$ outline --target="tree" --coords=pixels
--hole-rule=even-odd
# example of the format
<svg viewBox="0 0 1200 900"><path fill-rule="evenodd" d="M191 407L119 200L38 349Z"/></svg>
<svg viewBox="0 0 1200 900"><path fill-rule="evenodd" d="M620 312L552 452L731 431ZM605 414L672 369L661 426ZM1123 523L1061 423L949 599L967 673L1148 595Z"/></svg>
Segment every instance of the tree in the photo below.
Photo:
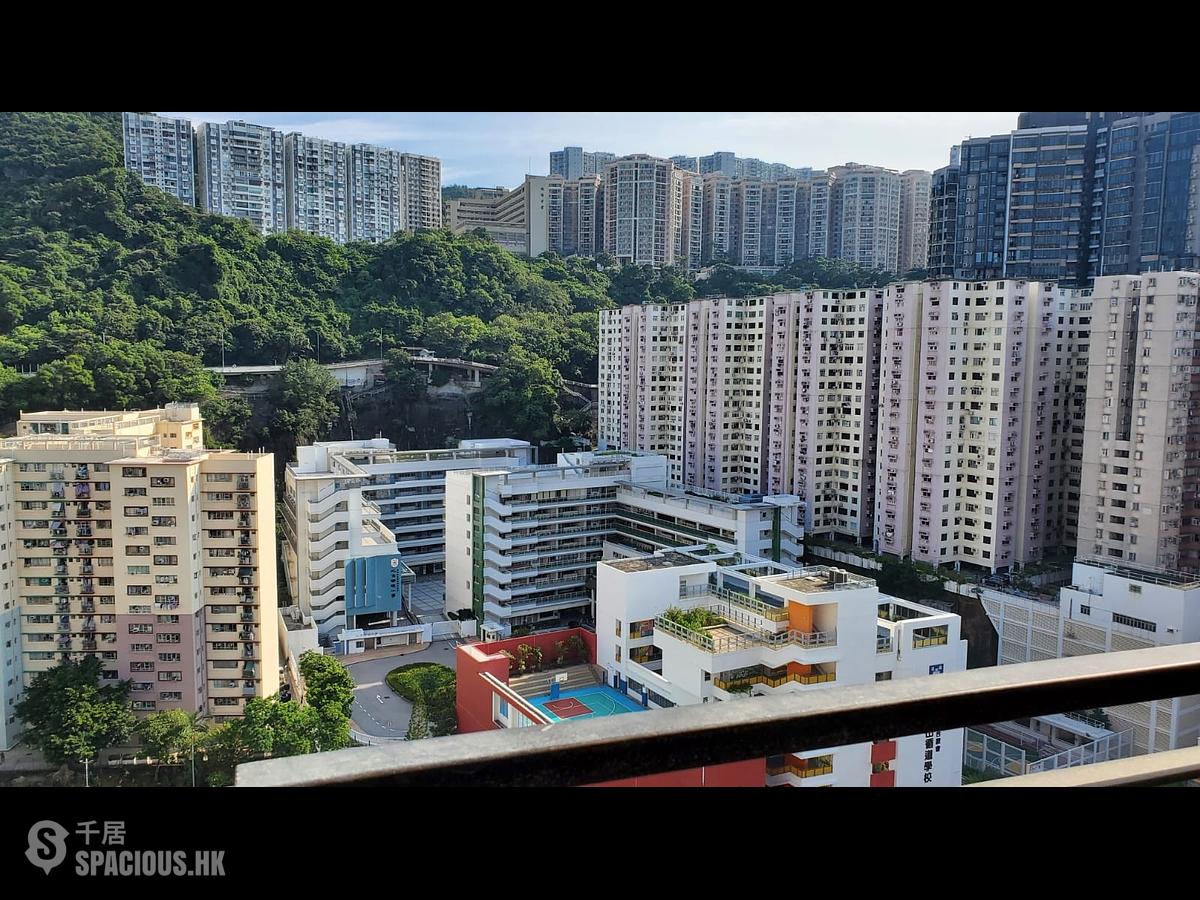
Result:
<svg viewBox="0 0 1200 900"><path fill-rule="evenodd" d="M533 441L551 438L556 434L555 418L560 411L559 396L563 379L545 360L531 355L520 349L514 349L509 357L486 382L477 399L478 408L482 425L496 434L507 436L517 436Z"/></svg>
<svg viewBox="0 0 1200 900"><path fill-rule="evenodd" d="M36 408L52 407L61 409L82 408L89 405L96 387L95 379L81 354L71 354L40 366L35 376L27 381L26 390L27 403Z"/></svg>
<svg viewBox="0 0 1200 900"><path fill-rule="evenodd" d="M911 564L901 561L884 560L876 580L881 592L913 601L935 599L941 596L943 589L941 580L928 580Z"/></svg>
<svg viewBox="0 0 1200 900"><path fill-rule="evenodd" d="M299 666L306 688L306 703L319 709L330 707L345 717L349 717L356 685L353 678L344 665L335 658L311 651L307 651L300 657Z"/></svg>
<svg viewBox="0 0 1200 900"><path fill-rule="evenodd" d="M320 726L317 710L311 706L279 701L278 697L264 698L254 697L247 702L242 720L238 725L238 734L248 752L277 757L282 757L316 752L319 748L318 737Z"/></svg>
<svg viewBox="0 0 1200 900"><path fill-rule="evenodd" d="M129 681L100 686L101 664L96 657L87 657L81 662L65 661L50 669L38 673L16 707L16 714L26 723L25 740L41 751L49 763L74 765L94 760L101 751L124 742L130 735L136 723L128 703Z"/></svg>
<svg viewBox="0 0 1200 900"><path fill-rule="evenodd" d="M429 380L424 370L419 370L414 364L412 357L407 351L400 349L388 350L384 368L384 372L389 386L392 398L398 402L407 404L420 399L425 396Z"/></svg>
<svg viewBox="0 0 1200 900"><path fill-rule="evenodd" d="M278 376L273 393L277 409L271 424L297 445L308 445L326 435L338 415L338 407L335 401L339 388L337 381L328 371L314 361L306 359L293 359L284 365Z"/></svg>
<svg viewBox="0 0 1200 900"><path fill-rule="evenodd" d="M414 702L406 735L406 740L412 741L424 739L430 737L429 726L425 703L422 699Z"/></svg>
<svg viewBox="0 0 1200 900"><path fill-rule="evenodd" d="M231 398L218 396L200 406L205 428L204 438L206 446L215 448L240 449L248 450L246 430L252 416L252 409L246 401L240 398Z"/></svg>
<svg viewBox="0 0 1200 900"><path fill-rule="evenodd" d="M160 769L163 762L176 760L185 753L191 753L203 740L209 728L199 712L173 709L154 713L141 720L135 729L147 754L156 759ZM156 782L159 775L156 770Z"/></svg>

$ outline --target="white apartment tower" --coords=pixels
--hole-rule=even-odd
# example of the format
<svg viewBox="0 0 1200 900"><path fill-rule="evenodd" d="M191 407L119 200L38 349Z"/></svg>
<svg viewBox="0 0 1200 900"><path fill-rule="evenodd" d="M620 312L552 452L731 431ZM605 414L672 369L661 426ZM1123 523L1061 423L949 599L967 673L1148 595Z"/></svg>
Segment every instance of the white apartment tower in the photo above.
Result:
<svg viewBox="0 0 1200 900"><path fill-rule="evenodd" d="M1200 441L1197 413L1200 397L1193 359L1197 346L1200 275L1188 271L1128 276L1102 276L1094 281L1081 485L1078 543L1079 554L1149 568L1200 573L1200 483L1194 463Z"/></svg>
<svg viewBox="0 0 1200 900"><path fill-rule="evenodd" d="M881 290L797 292L757 298L695 300L685 304L650 304L600 312L598 434L602 446L634 449L666 455L672 483L717 491L750 494L798 494L806 503L806 530L841 534L855 541L871 535L873 516Z"/></svg>
<svg viewBox="0 0 1200 900"><path fill-rule="evenodd" d="M12 472L17 463L0 451L0 751L12 750L22 733L23 725L14 712L23 687L20 604L17 591L17 549L15 507L15 487Z"/></svg>
<svg viewBox="0 0 1200 900"><path fill-rule="evenodd" d="M1046 285L1016 280L990 282L930 281L892 284L885 291L883 312L875 549L937 565L966 563L997 571L1040 559L1048 543L1054 386L1055 293Z"/></svg>
<svg viewBox="0 0 1200 900"><path fill-rule="evenodd" d="M138 175L145 182L173 195L188 205L195 205L195 164L192 126L189 120L180 118L167 118L154 115L125 112L123 116L123 140L125 169Z"/></svg>
<svg viewBox="0 0 1200 900"><path fill-rule="evenodd" d="M900 219L898 264L895 272L903 274L915 269L925 269L928 264L929 220L932 173L920 170L907 170L900 174Z"/></svg>
<svg viewBox="0 0 1200 900"><path fill-rule="evenodd" d="M878 167L849 163L829 170L832 181L830 195L830 256L851 261L864 267L896 272L899 264L901 178L898 172Z"/></svg>
<svg viewBox="0 0 1200 900"><path fill-rule="evenodd" d="M604 201L604 250L620 262L659 267L677 265L675 229L679 226L676 211L683 198L683 181L675 176L674 164L668 160L640 154L618 158L606 166L603 175Z"/></svg>
<svg viewBox="0 0 1200 900"><path fill-rule="evenodd" d="M381 243L405 227L404 188L402 154L397 151L365 144L351 144L349 170L351 184L348 225L350 240Z"/></svg>
<svg viewBox="0 0 1200 900"><path fill-rule="evenodd" d="M598 435L602 446L663 454L669 460L671 482L728 493L760 493L763 422L764 321L767 298L721 298L678 304L650 304L600 312L600 397L598 407Z"/></svg>
<svg viewBox="0 0 1200 900"><path fill-rule="evenodd" d="M857 291L817 291L783 294L768 298L765 403L766 432L764 490L768 493L784 492L799 495L806 503L806 529L811 533L831 534L855 542L869 540L873 525L875 501L880 331L883 291L873 289Z"/></svg>
<svg viewBox="0 0 1200 900"><path fill-rule="evenodd" d="M297 133L288 133L284 141L286 207L287 228L331 239L339 244L348 241L350 179L347 144L307 136Z"/></svg>
<svg viewBox="0 0 1200 900"><path fill-rule="evenodd" d="M423 229L438 229L442 227L441 166L439 158L405 153L401 157L403 218L402 227L412 230Z"/></svg>
<svg viewBox="0 0 1200 900"><path fill-rule="evenodd" d="M205 211L246 220L264 235L286 231L286 187L283 133L275 129L239 121L230 121L225 123L201 123L196 131L196 157L199 207Z"/></svg>

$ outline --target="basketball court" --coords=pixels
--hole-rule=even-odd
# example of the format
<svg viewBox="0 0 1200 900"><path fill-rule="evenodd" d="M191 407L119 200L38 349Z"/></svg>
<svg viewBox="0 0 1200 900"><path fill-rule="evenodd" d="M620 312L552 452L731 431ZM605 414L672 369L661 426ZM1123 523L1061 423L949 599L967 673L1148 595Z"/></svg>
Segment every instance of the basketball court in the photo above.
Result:
<svg viewBox="0 0 1200 900"><path fill-rule="evenodd" d="M607 686L596 686L561 692L557 697L553 694L535 698L527 698L555 720L579 719L615 715L644 710L641 706Z"/></svg>

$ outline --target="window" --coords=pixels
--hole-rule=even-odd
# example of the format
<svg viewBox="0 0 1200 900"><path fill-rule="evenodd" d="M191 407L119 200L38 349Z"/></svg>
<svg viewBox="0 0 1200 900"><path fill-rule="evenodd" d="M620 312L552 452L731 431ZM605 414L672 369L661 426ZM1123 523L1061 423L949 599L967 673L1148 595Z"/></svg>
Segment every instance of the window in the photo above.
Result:
<svg viewBox="0 0 1200 900"><path fill-rule="evenodd" d="M1128 585L1128 592L1132 594L1142 594L1142 586L1137 584L1132 584L1132 583Z"/></svg>
<svg viewBox="0 0 1200 900"><path fill-rule="evenodd" d="M1131 617L1113 612L1112 619L1114 623L1137 629L1148 631L1152 633L1156 632L1157 628L1156 623Z"/></svg>
<svg viewBox="0 0 1200 900"><path fill-rule="evenodd" d="M619 619L615 621L615 636L620 637L622 636L622 623Z"/></svg>

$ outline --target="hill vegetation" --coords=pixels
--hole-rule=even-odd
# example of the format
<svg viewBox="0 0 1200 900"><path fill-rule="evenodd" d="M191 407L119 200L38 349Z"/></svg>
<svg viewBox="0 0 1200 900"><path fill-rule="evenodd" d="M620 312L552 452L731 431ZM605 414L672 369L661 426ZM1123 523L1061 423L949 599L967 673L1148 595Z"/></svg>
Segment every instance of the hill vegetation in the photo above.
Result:
<svg viewBox="0 0 1200 900"><path fill-rule="evenodd" d="M0 422L13 419L19 409L145 407L175 400L200 400L218 441L264 443L264 435L246 432L246 404L218 399L219 379L204 366L287 362L320 354L321 362L381 356L399 347L420 345L443 355L506 364L506 377L489 398L484 416L553 432L544 415L532 424L502 404L528 402L549 410L548 386L560 378L593 382L597 379L597 311L618 304L689 300L696 291L681 273L615 265L611 258L515 258L482 235L429 231L401 234L380 245L357 243L343 245L297 232L262 237L243 221L198 212L123 170L120 113L0 113ZM700 285L703 292L748 291L836 275L840 280L866 277L844 264L815 268L806 260L767 282L722 269ZM329 410L278 416L272 427L287 430L290 422L308 438ZM294 383L280 385L280 401L299 394Z"/></svg>

